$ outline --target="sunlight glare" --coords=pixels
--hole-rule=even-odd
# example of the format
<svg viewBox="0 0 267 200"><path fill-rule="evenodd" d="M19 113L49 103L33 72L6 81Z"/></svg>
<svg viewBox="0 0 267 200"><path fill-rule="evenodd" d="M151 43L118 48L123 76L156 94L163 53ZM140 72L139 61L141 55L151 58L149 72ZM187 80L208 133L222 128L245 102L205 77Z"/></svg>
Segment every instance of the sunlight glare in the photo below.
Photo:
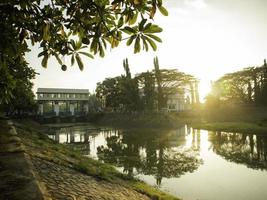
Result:
<svg viewBox="0 0 267 200"><path fill-rule="evenodd" d="M205 98L211 91L211 82L208 80L200 80L199 85L199 90L200 102L203 103L205 102Z"/></svg>

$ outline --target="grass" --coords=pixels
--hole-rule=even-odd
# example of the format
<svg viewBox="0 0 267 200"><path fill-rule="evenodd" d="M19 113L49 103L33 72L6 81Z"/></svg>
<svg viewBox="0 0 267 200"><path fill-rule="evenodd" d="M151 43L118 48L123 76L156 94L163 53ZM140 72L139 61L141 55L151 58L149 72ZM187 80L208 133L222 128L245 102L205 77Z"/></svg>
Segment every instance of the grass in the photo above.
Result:
<svg viewBox="0 0 267 200"><path fill-rule="evenodd" d="M190 124L193 128L201 129L205 129L215 131L237 132L241 133L254 134L267 134L267 126L251 122L194 122Z"/></svg>
<svg viewBox="0 0 267 200"><path fill-rule="evenodd" d="M175 114L165 113L136 113L132 114L120 113L106 113L104 114L103 114L94 121L95 123L101 125L117 127L126 128L132 127L149 128L172 128L179 127L180 123L176 119L176 118Z"/></svg>
<svg viewBox="0 0 267 200"><path fill-rule="evenodd" d="M94 177L99 180L103 180L124 185L144 194L145 194L153 199L164 200L177 200L179 199L172 196L142 182L138 180L127 176L119 172L112 166L84 156L77 151L73 150L62 144L58 144L48 138L46 134L44 134L45 129L38 124L31 121L23 120L15 123L16 129L26 148L26 152L32 156L33 156L49 161L72 168L80 172Z"/></svg>
<svg viewBox="0 0 267 200"><path fill-rule="evenodd" d="M156 189L156 188L150 186L142 182L138 181L132 181L131 185L138 191L141 193L147 194L152 200L166 200L164 199L173 200L179 200L179 199L168 194Z"/></svg>
<svg viewBox="0 0 267 200"><path fill-rule="evenodd" d="M244 107L231 106L223 106L219 107L215 110L203 109L201 115L193 120L189 121L189 123L192 127L216 131L237 132L243 133L254 134L267 134L267 107L243 106Z"/></svg>

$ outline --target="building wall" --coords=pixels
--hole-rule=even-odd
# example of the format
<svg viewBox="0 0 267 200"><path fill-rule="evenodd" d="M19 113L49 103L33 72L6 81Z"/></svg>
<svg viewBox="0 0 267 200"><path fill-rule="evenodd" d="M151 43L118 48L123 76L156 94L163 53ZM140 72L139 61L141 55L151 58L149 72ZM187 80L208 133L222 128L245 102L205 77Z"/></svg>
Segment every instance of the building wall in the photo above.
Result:
<svg viewBox="0 0 267 200"><path fill-rule="evenodd" d="M64 89L44 88L38 88L37 93L37 101L39 104L39 114L42 115L57 115L55 116L64 115L74 115L84 113L88 113L89 94L89 90L73 89Z"/></svg>
<svg viewBox="0 0 267 200"><path fill-rule="evenodd" d="M183 111L187 109L184 95L183 93L175 93L177 94L170 95L168 96L167 101L167 111Z"/></svg>

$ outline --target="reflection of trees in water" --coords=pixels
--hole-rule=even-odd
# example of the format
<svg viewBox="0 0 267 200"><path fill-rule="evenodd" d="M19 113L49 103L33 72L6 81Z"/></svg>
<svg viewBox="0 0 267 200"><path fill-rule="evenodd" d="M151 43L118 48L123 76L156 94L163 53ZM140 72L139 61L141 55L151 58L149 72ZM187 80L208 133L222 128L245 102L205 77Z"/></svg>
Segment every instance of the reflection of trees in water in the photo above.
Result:
<svg viewBox="0 0 267 200"><path fill-rule="evenodd" d="M163 133L158 131L145 131L141 132L137 131L133 132L129 131L121 133L121 135L111 136L106 138L107 143L106 147L102 146L98 147L97 152L99 160L113 164L119 167L123 167L125 173L126 173L130 176L134 176L134 168L139 173L147 175L152 175L156 178L158 186L160 185L162 178L178 177L187 172L192 172L197 169L201 162L196 151L181 149L174 150L172 147L178 147L185 144L185 132L184 129L181 131L168 131Z"/></svg>
<svg viewBox="0 0 267 200"><path fill-rule="evenodd" d="M209 135L209 141L211 142L212 146L214 152L220 155L226 159L233 162L244 164L250 168L259 169L263 169L267 170L267 137L262 135L243 134L233 133L216 132L216 133L211 132Z"/></svg>

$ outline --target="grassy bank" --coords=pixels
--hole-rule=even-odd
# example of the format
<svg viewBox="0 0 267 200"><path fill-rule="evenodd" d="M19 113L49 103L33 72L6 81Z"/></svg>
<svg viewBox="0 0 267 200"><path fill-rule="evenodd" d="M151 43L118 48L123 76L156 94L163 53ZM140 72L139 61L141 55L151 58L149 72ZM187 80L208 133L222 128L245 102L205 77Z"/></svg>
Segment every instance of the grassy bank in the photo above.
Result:
<svg viewBox="0 0 267 200"><path fill-rule="evenodd" d="M200 117L196 118L188 122L192 127L216 131L236 132L252 134L267 134L267 107L245 106L240 107L236 106L221 106L217 108L212 110L208 109L203 109L200 113L201 113Z"/></svg>
<svg viewBox="0 0 267 200"><path fill-rule="evenodd" d="M153 199L172 200L179 199L158 190L140 181L133 178L130 178L118 172L113 166L99 162L93 159L83 156L78 152L74 150L69 148L65 145L57 143L49 139L45 133L46 132L46 128L36 123L31 121L24 121L16 121L15 125L19 135L22 141L25 146L26 152L31 156L35 157L68 167L76 170L87 175L95 177L98 181L104 180L113 183L117 183L122 184L139 192L145 194Z"/></svg>
<svg viewBox="0 0 267 200"><path fill-rule="evenodd" d="M251 122L194 122L189 124L194 128L199 129L204 129L214 131L237 132L239 133L256 134L267 134L267 126L265 125L260 124Z"/></svg>
<svg viewBox="0 0 267 200"><path fill-rule="evenodd" d="M143 128L175 128L185 124L189 124L194 128L211 130L215 131L238 132L242 133L259 134L267 134L267 107L245 106L240 107L236 106L228 106L222 105L215 109L199 108L189 112L171 113L142 113L132 114L110 113L104 113L95 115L90 119L95 123L100 125L130 128L134 127Z"/></svg>
<svg viewBox="0 0 267 200"><path fill-rule="evenodd" d="M188 113L133 113L126 113L128 114L122 113L101 113L103 114L98 114L93 117L88 121L90 121L96 124L104 126L120 127L125 128L133 128L137 127L142 128L174 128L179 127L185 123L190 118L191 118Z"/></svg>

